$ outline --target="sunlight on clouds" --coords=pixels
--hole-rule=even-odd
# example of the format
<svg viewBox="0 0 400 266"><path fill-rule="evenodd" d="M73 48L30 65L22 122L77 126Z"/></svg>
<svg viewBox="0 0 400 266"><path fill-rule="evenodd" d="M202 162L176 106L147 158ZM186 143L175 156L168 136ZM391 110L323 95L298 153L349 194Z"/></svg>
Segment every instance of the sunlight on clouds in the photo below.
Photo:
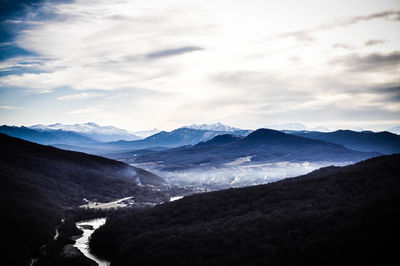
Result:
<svg viewBox="0 0 400 266"><path fill-rule="evenodd" d="M68 112L68 114L74 115L78 115L90 113L96 113L100 111L101 111L101 109L92 107L89 107L85 108L78 109Z"/></svg>
<svg viewBox="0 0 400 266"><path fill-rule="evenodd" d="M91 98L97 97L104 96L104 94L98 93L94 93L82 92L84 93L80 93L65 95L57 98L57 99L62 101L63 100L79 100Z"/></svg>
<svg viewBox="0 0 400 266"><path fill-rule="evenodd" d="M397 1L306 1L300 2L287 0L281 1L185 1L181 0L157 1L131 1L79 0L71 3L57 4L46 3L44 9L56 15L52 19L44 20L37 16L27 16L29 26L16 36L18 46L39 56L11 58L0 63L0 71L6 71L18 68L20 72L0 77L0 86L21 88L32 94L54 91L60 87L67 87L79 92L54 96L57 101L78 100L83 103L93 98L102 100L101 107L96 106L71 110L67 113L92 121L93 116L132 129L157 126L169 129L195 121L210 122L223 122L255 128L272 123L278 119L321 124L318 115L308 116L310 110L336 112L332 117L339 121L359 120L358 114L351 114L369 106L388 112L390 117L400 114L397 102L381 101L380 93L362 94L365 88L399 83L399 60L394 55L399 49L400 40L397 36L399 7ZM39 73L26 73L20 69L35 70ZM379 60L370 59L376 53Z"/></svg>

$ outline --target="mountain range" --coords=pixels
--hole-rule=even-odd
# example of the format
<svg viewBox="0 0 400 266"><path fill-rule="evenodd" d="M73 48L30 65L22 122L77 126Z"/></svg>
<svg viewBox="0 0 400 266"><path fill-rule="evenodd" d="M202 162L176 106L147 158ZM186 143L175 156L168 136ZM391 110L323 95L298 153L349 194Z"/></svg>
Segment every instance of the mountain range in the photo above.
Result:
<svg viewBox="0 0 400 266"><path fill-rule="evenodd" d="M352 150L340 145L320 140L316 140L284 133L279 131L267 129L259 129L244 137L240 137L232 135L225 135L217 136L211 140L192 146L173 149L152 153L142 155L136 158L135 163L155 162L159 162L164 169L182 169L201 166L214 166L232 162L246 157L254 163L258 163L288 161L351 162L356 162L368 158L379 155L378 153L369 153Z"/></svg>
<svg viewBox="0 0 400 266"><path fill-rule="evenodd" d="M287 123L285 124L280 124L268 125L266 128L283 131L287 130L296 131L306 131L304 130L317 131L326 132L330 131L329 129L323 126L320 126L312 128L307 128L304 124L300 123Z"/></svg>
<svg viewBox="0 0 400 266"><path fill-rule="evenodd" d="M225 125L220 123L216 123L214 124L193 124L188 126L184 126L181 128L186 128L202 130L221 131L228 132L241 131L242 129Z"/></svg>
<svg viewBox="0 0 400 266"><path fill-rule="evenodd" d="M48 125L38 125L30 126L29 128L45 132L57 130L67 131L71 132L75 132L92 139L101 142L108 142L122 140L137 140L142 138L137 136L132 132L122 129L117 128L112 126L100 126L92 122L87 123L70 125L64 125L59 123Z"/></svg>
<svg viewBox="0 0 400 266"><path fill-rule="evenodd" d="M380 132L365 131L359 132L348 130L337 130L339 131L330 132L302 131L298 131L290 132L291 134L308 138L322 140L342 145L348 148L361 151L370 152L378 152L384 154L400 153L400 136L386 131Z"/></svg>
<svg viewBox="0 0 400 266"><path fill-rule="evenodd" d="M194 145L200 142L209 140L218 135L227 134L223 131L203 130L187 128L179 128L170 132L162 131L146 138L142 140L132 141L125 141L111 142L106 144L107 148L108 147L123 149L141 149L153 147L159 147L172 148L182 146L190 145ZM239 130L231 132L232 134L241 136L249 134L247 130Z"/></svg>
<svg viewBox="0 0 400 266"><path fill-rule="evenodd" d="M100 131L95 134L91 129L97 128L95 124L91 123L86 123L84 127L77 125L78 129L73 126L64 126L60 124L55 124L52 129L47 127L35 126L37 129L25 127L6 126L6 125L0 127L0 133L4 133L16 137L42 144L51 145L64 149L83 152L100 155L112 158L125 159L129 159L138 155L148 154L164 150L188 145L193 146L201 142L205 142L218 135L231 134L238 136L246 136L253 131L249 130L241 130L220 124L208 125L192 125L193 128L182 127L168 132L162 131L152 135L144 139L129 141L123 140L108 142L101 142L89 137L98 134L105 134L106 131ZM389 132L375 132L367 131L359 132L347 130L340 130L332 132L304 131L284 130L282 132L303 137L310 139L327 141L331 143L342 145L349 149L366 152L375 152L383 154L400 153L400 136ZM230 130L228 131L219 131L194 128L206 128ZM62 128L80 131L81 132L69 131L55 128ZM113 138L117 136L116 133L121 131L115 131L111 130L110 134L114 132Z"/></svg>
<svg viewBox="0 0 400 266"><path fill-rule="evenodd" d="M22 126L20 127L2 125L4 126L0 126L0 133L15 137L29 141L41 144L46 144L50 145L57 144L80 145L84 143L87 145L93 145L98 142L88 137L76 132L70 131L65 131L60 129L46 130L38 130Z"/></svg>
<svg viewBox="0 0 400 266"><path fill-rule="evenodd" d="M223 131L204 130L185 128L179 128L170 132L162 131L154 134L144 139L130 141L126 140L110 141L109 142L99 141L100 139L119 138L123 137L122 132L116 131L112 130L106 134L107 127L100 127L100 131L93 131L92 128L98 128L94 123L88 123L83 126L79 124L71 126L66 126L59 124L54 124L54 126L34 126L29 128L22 126L21 127L4 125L0 127L0 132L12 136L37 143L51 145L64 149L102 155L134 151L134 150L151 148L156 150L177 147L187 145L193 145L203 141L207 141L215 136L228 133L229 132ZM229 133L243 136L249 134L250 130L237 130Z"/></svg>

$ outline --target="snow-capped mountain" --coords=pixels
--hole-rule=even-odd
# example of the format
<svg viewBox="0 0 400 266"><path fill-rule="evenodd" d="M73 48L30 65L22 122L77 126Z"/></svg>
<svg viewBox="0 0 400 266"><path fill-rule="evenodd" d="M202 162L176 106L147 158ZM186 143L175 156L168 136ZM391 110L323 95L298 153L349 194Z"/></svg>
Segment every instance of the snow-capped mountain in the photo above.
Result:
<svg viewBox="0 0 400 266"><path fill-rule="evenodd" d="M46 131L53 130L59 130L70 131L75 132L93 139L99 141L105 142L123 140L137 140L142 138L137 136L132 132L122 129L117 128L112 126L102 126L95 124L97 123L89 122L87 123L78 124L70 125L66 125L58 123L49 125L38 125L30 126L30 128L38 130Z"/></svg>
<svg viewBox="0 0 400 266"><path fill-rule="evenodd" d="M237 131L242 129L238 128L237 128L229 126L219 123L214 123L216 124L193 124L188 126L184 126L180 128L187 128L201 130L208 130L217 131L232 132Z"/></svg>
<svg viewBox="0 0 400 266"><path fill-rule="evenodd" d="M288 123L284 124L278 124L267 126L266 128L277 130L289 130L300 131L307 130L306 126L300 123Z"/></svg>
<svg viewBox="0 0 400 266"><path fill-rule="evenodd" d="M147 137L158 133L162 131L156 128L153 129L149 130L137 131L135 131L132 133L141 138L147 138Z"/></svg>
<svg viewBox="0 0 400 266"><path fill-rule="evenodd" d="M311 128L310 127L310 131L314 131L325 132L330 132L331 130L326 127L322 126L317 126L319 127Z"/></svg>
<svg viewBox="0 0 400 266"><path fill-rule="evenodd" d="M394 127L393 127L387 130L388 131L398 135L400 135L400 126L396 126Z"/></svg>
<svg viewBox="0 0 400 266"><path fill-rule="evenodd" d="M288 123L284 124L278 124L267 126L266 128L277 130L281 130L298 131L312 131L327 132L331 131L329 129L323 126L313 127L315 128L309 128L304 125L305 124L299 123Z"/></svg>

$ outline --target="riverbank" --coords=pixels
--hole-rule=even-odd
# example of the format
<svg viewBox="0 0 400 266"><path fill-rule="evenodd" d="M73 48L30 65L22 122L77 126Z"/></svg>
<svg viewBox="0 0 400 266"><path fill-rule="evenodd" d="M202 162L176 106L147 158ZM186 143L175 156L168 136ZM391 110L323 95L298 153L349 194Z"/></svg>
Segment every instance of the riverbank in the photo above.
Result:
<svg viewBox="0 0 400 266"><path fill-rule="evenodd" d="M97 229L101 226L106 222L106 218L98 218L96 219L89 220L78 222L76 224L77 228L83 232L82 236L76 240L75 244L73 246L83 253L83 255L90 259L94 261L100 266L109 266L110 262L103 260L92 254L89 247L89 243L90 237L96 229Z"/></svg>

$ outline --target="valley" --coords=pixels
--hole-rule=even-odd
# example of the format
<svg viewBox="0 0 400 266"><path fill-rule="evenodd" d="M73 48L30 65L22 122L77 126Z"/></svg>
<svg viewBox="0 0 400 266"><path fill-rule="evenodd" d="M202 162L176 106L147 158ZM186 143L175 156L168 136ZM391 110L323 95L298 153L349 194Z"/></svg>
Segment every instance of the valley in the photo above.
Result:
<svg viewBox="0 0 400 266"><path fill-rule="evenodd" d="M335 184L333 190L340 194L347 193L337 189L335 180L348 175L355 179L368 172L370 177L386 175L390 176L398 170L393 167L399 155L380 157L382 153L390 153L398 150L398 135L387 133L340 133L333 139L317 139L328 133L285 132L267 129L248 131L225 127L228 131L214 131L206 128L182 128L168 132L159 132L142 140L107 142L96 140L87 141L88 135L76 137L80 132L64 132L60 129L36 129L21 127L8 128L3 126L2 130L11 135L33 140L52 145L46 146L1 134L1 156L2 208L9 218L1 228L8 228L4 234L10 243L5 260L12 265L32 264L36 266L57 265L121 265L126 261L142 265L152 265L167 258L177 265L181 263L194 265L230 263L213 254L213 263L194 256L189 258L185 254L193 254L192 246L187 244L189 235L196 236L192 241L197 241L201 251L203 241L213 244L222 233L232 235L231 244L225 243L226 247L242 241L249 244L261 241L254 235L254 240L244 239L234 234L253 234L247 221L253 221L255 212L258 220L272 219L272 229L276 223L273 219L295 219L268 215L256 202L261 201L264 196L254 199L247 198L262 191L286 190L293 191L285 201L298 201L299 206L286 203L274 207L278 213L287 213L289 208L302 209L301 183L331 176L320 185L310 185L316 194L326 193L328 184ZM78 149L85 147L101 153L107 151L106 157L56 148L62 146L72 147L83 140L85 144ZM173 261L168 248L164 250L164 237L173 239L173 246L187 248L179 249L182 261ZM160 252L147 262L146 238L142 238L141 233L148 234ZM132 254L136 254L140 248L132 243L133 239L142 244L143 254L133 259L120 251L133 247ZM117 239L122 227L129 232L137 226L139 231L131 232L132 239ZM282 260L276 253L270 251L268 261ZM314 212L324 216L325 212L312 202ZM287 192L271 192L277 200ZM257 254L254 260L241 255L241 259L245 259L257 265ZM119 224L127 222L135 218L134 227ZM377 170L380 164L387 165L380 175ZM380 189L388 189L386 184L375 184ZM331 203L332 198L326 198L326 205L345 203ZM126 243L126 249L118 248L118 243ZM144 225L139 217L143 217L150 224ZM355 146L354 137L363 140ZM253 254L244 247L240 252ZM355 180L344 186L353 187ZM236 215L249 217L237 220ZM225 226L235 231L223 231ZM204 210L205 205L211 207L209 211ZM204 232L206 227L214 234ZM347 205L355 210L359 206ZM188 215L182 217L181 210ZM245 227L241 230L236 223ZM360 200L365 196L357 194ZM221 204L222 210L214 204ZM218 215L215 220L211 213ZM276 206L271 201L267 205ZM241 197L240 203L234 200ZM323 228L321 224L314 225Z"/></svg>
<svg viewBox="0 0 400 266"><path fill-rule="evenodd" d="M0 214L1 266L370 266L399 266L400 211L400 0L295 1L221 0L184 1L180 0L117 1L95 0L0 0Z"/></svg>

